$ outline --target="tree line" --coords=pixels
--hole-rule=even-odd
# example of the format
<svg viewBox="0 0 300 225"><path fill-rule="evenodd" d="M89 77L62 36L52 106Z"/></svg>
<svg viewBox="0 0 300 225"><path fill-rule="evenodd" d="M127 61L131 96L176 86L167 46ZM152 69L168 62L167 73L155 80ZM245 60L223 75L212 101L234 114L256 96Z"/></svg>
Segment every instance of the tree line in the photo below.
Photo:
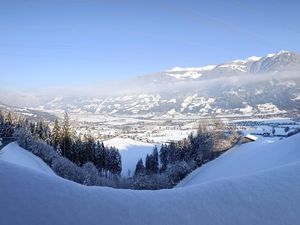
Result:
<svg viewBox="0 0 300 225"><path fill-rule="evenodd" d="M97 141L88 133L84 134L82 138L77 136L70 126L69 117L67 113L65 113L63 123L62 121L61 125L57 119L54 121L54 125L50 137L50 144L57 149L60 154L80 166L87 162L91 162L95 165L102 175L107 175L109 172L116 175L120 175L122 167L121 164L121 156L117 148L112 147L108 147L104 146L103 142Z"/></svg>
<svg viewBox="0 0 300 225"><path fill-rule="evenodd" d="M6 113L0 112L0 137L16 137L20 146L31 151L40 157L52 168L58 166L57 159L64 159L64 163L79 167L88 167L86 164L90 167L95 167L98 175L100 176L112 178L120 175L122 167L121 162L121 156L117 148L107 147L101 142L94 139L90 134L86 134L82 137L76 136L75 132L72 128L69 121L69 116L65 112L64 119L60 122L56 119L52 129L46 124L40 121L37 122L29 120L19 115L10 112ZM57 168L60 174L65 173ZM50 158L57 162L55 163L48 158ZM44 152L47 148L48 153Z"/></svg>
<svg viewBox="0 0 300 225"><path fill-rule="evenodd" d="M160 152L155 146L152 153L147 155L144 164L142 159L138 160L134 174L135 178L135 184L137 189L148 189L149 187L153 189L164 187L171 187L175 185L189 173L203 164L215 158L234 145L238 141L239 135L233 125L225 125L221 120L213 120L209 122L203 122L199 124L199 127L196 133L192 133L186 138L177 142L171 141L161 145ZM156 186L152 184L154 179L156 182Z"/></svg>
<svg viewBox="0 0 300 225"><path fill-rule="evenodd" d="M89 134L87 133L81 137L77 136L70 123L69 117L66 112L62 121L56 120L51 128L46 123L40 122L32 121L18 115L14 115L0 112L0 137L16 137L19 145L37 155L53 169L55 173L62 177L82 184L89 185L107 186L120 188L143 189L154 189L171 188L181 180L189 173L203 164L213 159L232 146L238 140L238 135L235 128L229 126L217 120L207 123L201 122L196 133L192 133L186 138L180 141L170 141L161 145L159 150L157 146L154 147L152 153L146 156L144 163L142 158L137 162L135 171L132 177L125 178L119 177L122 169L121 160L121 156L119 152L116 148L104 146L103 142L97 141Z"/></svg>

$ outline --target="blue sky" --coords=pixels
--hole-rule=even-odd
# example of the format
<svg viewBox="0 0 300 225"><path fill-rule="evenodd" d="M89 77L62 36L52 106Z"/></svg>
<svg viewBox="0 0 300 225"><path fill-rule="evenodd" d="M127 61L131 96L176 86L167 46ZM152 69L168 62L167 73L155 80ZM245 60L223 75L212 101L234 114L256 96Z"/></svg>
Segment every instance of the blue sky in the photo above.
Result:
<svg viewBox="0 0 300 225"><path fill-rule="evenodd" d="M201 1L193 0L177 1L173 0L165 1L153 0L149 1L133 0L44 0L1 1L0 14L0 75L2 87L31 89L39 87L56 87L75 86L102 83L106 81L118 80L172 68L176 66L186 67L220 63L255 55L260 56L283 49L300 53L300 13L300 1L243 1L239 0L217 1Z"/></svg>

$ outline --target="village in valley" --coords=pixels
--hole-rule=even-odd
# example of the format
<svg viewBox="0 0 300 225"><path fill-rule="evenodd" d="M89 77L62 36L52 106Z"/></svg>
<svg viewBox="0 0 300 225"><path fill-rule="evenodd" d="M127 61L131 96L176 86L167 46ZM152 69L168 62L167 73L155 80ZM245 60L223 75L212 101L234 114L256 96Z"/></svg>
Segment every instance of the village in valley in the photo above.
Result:
<svg viewBox="0 0 300 225"><path fill-rule="evenodd" d="M43 0L1 0L0 15L0 225L300 225L300 219L300 18L300 0L273 1L237 0L226 1L214 0L157 1Z"/></svg>

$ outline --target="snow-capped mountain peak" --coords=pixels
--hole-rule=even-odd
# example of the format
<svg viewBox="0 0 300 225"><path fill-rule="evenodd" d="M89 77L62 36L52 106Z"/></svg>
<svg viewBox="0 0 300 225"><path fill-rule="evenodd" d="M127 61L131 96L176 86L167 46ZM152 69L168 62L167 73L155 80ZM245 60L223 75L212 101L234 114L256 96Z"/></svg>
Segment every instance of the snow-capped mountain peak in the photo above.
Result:
<svg viewBox="0 0 300 225"><path fill-rule="evenodd" d="M287 51L280 51L271 55L266 55L262 57L252 56L243 60L237 60L228 62L223 64L198 67L177 67L157 73L137 77L126 82L122 86L135 87L139 89L116 95L95 96L78 98L67 97L63 98L54 98L41 103L39 109L46 110L67 110L75 114L84 113L89 113L115 115L147 115L151 116L156 115L173 117L180 113L180 115L199 115L204 116L212 114L228 115L235 114L250 114L281 113L295 110L300 111L299 97L300 77L300 56L295 53Z"/></svg>
<svg viewBox="0 0 300 225"><path fill-rule="evenodd" d="M186 68L178 67L174 67L173 69L169 70L166 71L167 75L174 77L181 80L184 79L196 79L202 76L202 72L210 71L214 69L217 66L215 65L206 65L208 66L198 67L190 67Z"/></svg>
<svg viewBox="0 0 300 225"><path fill-rule="evenodd" d="M248 59L242 60L235 60L230 63L245 63L254 61L258 61L263 57L252 56L250 57L246 58Z"/></svg>
<svg viewBox="0 0 300 225"><path fill-rule="evenodd" d="M285 55L287 56L296 55L296 54L290 51L285 50L281 50L275 53L271 53L266 55L265 57L268 58L279 57L277 56Z"/></svg>
<svg viewBox="0 0 300 225"><path fill-rule="evenodd" d="M206 65L208 66L198 67L190 67L186 68L178 67L174 67L173 69L169 70L166 71L168 72L181 72L185 71L183 72L190 71L209 71L215 68L217 66L215 65Z"/></svg>
<svg viewBox="0 0 300 225"><path fill-rule="evenodd" d="M258 61L263 57L252 56L250 57L248 57L247 60L250 61Z"/></svg>
<svg viewBox="0 0 300 225"><path fill-rule="evenodd" d="M186 67L188 68L180 67L174 67L173 69L165 71L165 75L175 78L179 80L192 80L199 79L204 76L212 77L216 74L235 73L245 73L249 72L253 73L268 72L272 72L280 70L282 66L288 66L293 64L300 65L300 56L292 52L284 50L282 50L276 53L268 54L262 57L254 56L249 57L245 59L240 59L232 61L217 65L211 65L199 67Z"/></svg>

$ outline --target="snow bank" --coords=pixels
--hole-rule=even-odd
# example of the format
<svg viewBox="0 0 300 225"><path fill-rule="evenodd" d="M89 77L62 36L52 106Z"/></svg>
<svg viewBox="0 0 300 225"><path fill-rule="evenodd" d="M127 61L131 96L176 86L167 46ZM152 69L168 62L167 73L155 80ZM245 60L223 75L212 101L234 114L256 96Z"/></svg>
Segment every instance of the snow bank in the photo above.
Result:
<svg viewBox="0 0 300 225"><path fill-rule="evenodd" d="M54 175L55 173L49 168L47 164L46 164L38 157L20 147L15 143L11 143L6 146L0 151L0 160L8 162L33 170L50 175Z"/></svg>
<svg viewBox="0 0 300 225"><path fill-rule="evenodd" d="M32 169L32 163L27 167L14 164L21 163L25 154L20 155L21 151L12 149L18 147L14 144L10 145L10 150L16 151L16 155L7 160L0 159L0 224L11 225L62 225L66 224L73 225L113 225L117 224L128 225L154 224L175 225L196 225L200 224L211 225L247 225L251 224L264 225L298 224L300 217L300 195L299 191L300 181L300 134L281 141L272 142L268 139L243 145L226 153L218 159L197 170L185 187L158 191L144 191L122 190L100 187L91 187L83 186L56 176L47 176L38 169ZM28 155L30 159L34 155Z"/></svg>
<svg viewBox="0 0 300 225"><path fill-rule="evenodd" d="M0 162L0 178L1 182L0 189L0 224L11 225L62 225L66 224L73 225L99 225L112 225L119 224L126 225L157 224L190 225L194 224L217 225L237 225L248 224L264 225L297 224L300 218L300 196L299 192L300 178L300 166L299 162L269 171L262 172L255 175L208 183L201 185L169 190L153 191L135 191L96 187L87 187L53 176L46 176L41 173L22 168L16 165L5 162Z"/></svg>
<svg viewBox="0 0 300 225"><path fill-rule="evenodd" d="M300 133L289 138L280 140L279 138L266 138L260 137L257 141L237 146L227 152L220 157L210 162L199 168L186 177L177 187L196 185L218 179L242 176L256 173L265 170L277 167L300 160Z"/></svg>
<svg viewBox="0 0 300 225"><path fill-rule="evenodd" d="M155 144L144 143L127 138L126 139L122 138L114 138L103 142L105 143L103 145L115 147L119 149L121 155L122 165L122 173L121 171L122 176L128 176L128 170L130 170L132 176L133 172L134 174L136 164L139 159L142 158L144 162L145 160L146 155L152 153Z"/></svg>

